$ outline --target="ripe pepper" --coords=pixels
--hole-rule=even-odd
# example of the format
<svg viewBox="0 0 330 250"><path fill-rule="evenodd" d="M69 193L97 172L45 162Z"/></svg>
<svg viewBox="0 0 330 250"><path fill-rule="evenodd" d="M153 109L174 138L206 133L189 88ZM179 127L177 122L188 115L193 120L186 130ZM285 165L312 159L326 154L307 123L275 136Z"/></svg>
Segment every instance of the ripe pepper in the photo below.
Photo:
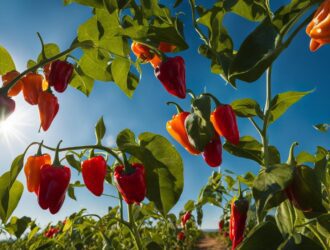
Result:
<svg viewBox="0 0 330 250"><path fill-rule="evenodd" d="M72 76L74 68L72 64L65 61L62 61L58 60L51 63L50 70L48 78L48 82L50 86L54 87L55 90L60 93L64 92L68 86Z"/></svg>
<svg viewBox="0 0 330 250"><path fill-rule="evenodd" d="M57 234L59 233L60 229L52 226L52 227L47 230L44 234L44 236L48 238L52 238Z"/></svg>
<svg viewBox="0 0 330 250"><path fill-rule="evenodd" d="M6 95L0 94L0 121L7 119L15 110L16 105L14 100Z"/></svg>
<svg viewBox="0 0 330 250"><path fill-rule="evenodd" d="M104 182L107 171L107 167L105 159L101 156L96 156L82 162L82 165L81 169L84 182L86 186L93 194L97 196L101 196L103 192L104 186Z"/></svg>
<svg viewBox="0 0 330 250"><path fill-rule="evenodd" d="M40 93L40 95L38 101L39 114L41 123L41 126L45 132L48 130L50 126L58 112L59 108L58 100L56 96L51 93L47 91Z"/></svg>
<svg viewBox="0 0 330 250"><path fill-rule="evenodd" d="M185 226L187 222L191 217L191 212L189 211L187 212L182 216L181 221L182 226L185 227Z"/></svg>
<svg viewBox="0 0 330 250"><path fill-rule="evenodd" d="M313 53L315 51L325 44L330 43L330 0L325 0L319 7L315 13L313 18L306 28L306 32L310 37L311 38L310 45L310 49Z"/></svg>
<svg viewBox="0 0 330 250"><path fill-rule="evenodd" d="M183 241L185 238L185 233L182 231L180 231L177 235L177 240L179 241Z"/></svg>
<svg viewBox="0 0 330 250"><path fill-rule="evenodd" d="M43 76L39 74L35 73L28 73L23 79L22 77L23 85L23 93L25 101L32 105L37 105L38 103L38 99L41 92L42 94L42 88Z"/></svg>
<svg viewBox="0 0 330 250"><path fill-rule="evenodd" d="M239 197L238 199L234 199L231 204L231 211L229 227L229 236L232 242L232 250L236 249L237 246L242 242L244 233L247 216L248 209L249 207L249 203L247 199L242 197L241 192L239 186Z"/></svg>
<svg viewBox="0 0 330 250"><path fill-rule="evenodd" d="M24 172L26 176L27 183L27 187L29 192L34 192L38 195L39 188L40 182L40 170L43 165L47 164L51 164L51 156L48 154L43 154L41 153L41 149L42 143L41 143L38 150L37 154L33 156L29 156L26 163L24 167Z"/></svg>
<svg viewBox="0 0 330 250"><path fill-rule="evenodd" d="M220 137L215 132L215 136L213 138L206 146L203 153L202 154L203 158L208 165L212 167L217 167L221 165L222 161L222 145Z"/></svg>
<svg viewBox="0 0 330 250"><path fill-rule="evenodd" d="M156 67L154 71L155 75L160 81L167 91L171 94L180 98L185 98L186 96L186 84L185 67L185 63L183 58L179 56L172 58L168 58L161 62L158 67Z"/></svg>
<svg viewBox="0 0 330 250"><path fill-rule="evenodd" d="M185 120L189 115L191 113L183 111L181 107L175 103L171 102L167 103L169 104L173 104L176 106L177 110L177 114L173 116L171 120L166 123L166 128L169 134L180 144L191 154L196 155L200 154L201 152L196 149L190 144L187 133L185 127Z"/></svg>
<svg viewBox="0 0 330 250"><path fill-rule="evenodd" d="M143 201L146 195L146 185L144 167L141 163L134 163L129 167L130 171L128 172L123 165L116 166L114 173L114 178L117 184L118 191L119 191L125 201L129 204L135 203L139 204L142 200Z"/></svg>
<svg viewBox="0 0 330 250"><path fill-rule="evenodd" d="M14 70L12 71L11 71L2 76L3 87L4 85L5 87L9 83L14 79L20 75L20 74L18 71ZM22 80L17 81L19 82L14 83L16 84L11 88L9 89L8 94L9 97L13 97L18 95L21 91L23 86L23 84Z"/></svg>
<svg viewBox="0 0 330 250"><path fill-rule="evenodd" d="M59 159L59 151L58 153L60 142L57 147L53 164L46 164L41 167L40 172L40 183L38 197L38 203L42 209L48 209L52 214L56 214L62 206L65 199L66 192L68 188L71 176L70 168L61 165Z"/></svg>
<svg viewBox="0 0 330 250"><path fill-rule="evenodd" d="M221 220L220 220L218 225L219 229L219 230L220 235L223 231L224 225L224 219L223 219Z"/></svg>
<svg viewBox="0 0 330 250"><path fill-rule="evenodd" d="M211 113L210 120L214 127L214 128L218 134L224 137L231 143L235 145L239 144L239 132L235 113L231 105L227 104L221 104L213 95L209 94L206 95L210 96L214 100L217 106L215 110Z"/></svg>
<svg viewBox="0 0 330 250"><path fill-rule="evenodd" d="M164 53L174 52L176 48L176 46L165 42L160 42L158 48L158 49Z"/></svg>
<svg viewBox="0 0 330 250"><path fill-rule="evenodd" d="M153 53L149 47L143 44L137 42L133 42L131 45L131 49L132 51L135 55L138 58L143 62L145 63L151 61L154 57L155 54Z"/></svg>

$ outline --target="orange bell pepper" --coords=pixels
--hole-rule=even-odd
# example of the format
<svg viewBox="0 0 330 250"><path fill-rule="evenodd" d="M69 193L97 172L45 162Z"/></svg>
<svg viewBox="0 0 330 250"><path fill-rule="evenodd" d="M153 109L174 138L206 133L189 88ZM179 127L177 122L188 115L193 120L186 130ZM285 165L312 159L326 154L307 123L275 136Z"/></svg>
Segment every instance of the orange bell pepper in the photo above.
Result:
<svg viewBox="0 0 330 250"><path fill-rule="evenodd" d="M328 43L330 43L330 0L325 0L319 7L315 13L313 18L306 28L306 32L310 37L311 38L310 45L310 50L313 52L320 48L322 46Z"/></svg>
<svg viewBox="0 0 330 250"><path fill-rule="evenodd" d="M11 71L2 76L3 86L5 86L9 83L14 79L20 75L20 74L18 71L14 70L12 71ZM8 92L8 96L11 97L17 96L21 91L23 86L23 84L22 80L19 80Z"/></svg>
<svg viewBox="0 0 330 250"><path fill-rule="evenodd" d="M178 114L174 115L172 119L166 123L166 128L169 134L179 143L191 154L196 155L200 154L201 152L194 148L190 143L188 137L188 135L185 128L185 120L190 113L189 112L185 112L176 104L171 102L168 104L172 104L176 105L178 112Z"/></svg>
<svg viewBox="0 0 330 250"><path fill-rule="evenodd" d="M158 49L164 53L174 52L176 48L176 46L165 42L160 42L160 45L159 43Z"/></svg>
<svg viewBox="0 0 330 250"><path fill-rule="evenodd" d="M150 48L145 45L142 44L137 42L133 42L131 46L131 49L133 53L134 53L136 57L140 59L144 62L148 62L154 58L154 53L151 52Z"/></svg>
<svg viewBox="0 0 330 250"><path fill-rule="evenodd" d="M37 105L38 103L38 98L41 92L42 92L42 88L43 76L39 74L35 73L29 73L22 79L23 81L23 92L24 98L29 104L33 105Z"/></svg>
<svg viewBox="0 0 330 250"><path fill-rule="evenodd" d="M34 156L29 156L26 163L24 167L24 172L26 176L27 183L27 187L29 192L34 192L38 195L39 188L40 182L40 170L43 165L52 163L51 162L51 156L48 154L41 154L41 150L39 147L38 153Z"/></svg>

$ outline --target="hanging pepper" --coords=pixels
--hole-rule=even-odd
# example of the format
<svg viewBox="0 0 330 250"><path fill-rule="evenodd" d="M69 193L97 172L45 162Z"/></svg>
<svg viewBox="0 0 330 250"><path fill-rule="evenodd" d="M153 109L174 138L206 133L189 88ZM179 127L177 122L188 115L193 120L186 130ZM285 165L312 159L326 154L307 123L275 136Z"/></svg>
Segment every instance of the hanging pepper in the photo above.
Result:
<svg viewBox="0 0 330 250"><path fill-rule="evenodd" d="M104 183L105 177L107 173L107 167L105 159L101 156L96 156L82 162L81 170L82 172L83 179L86 186L93 194L97 196L101 196L103 192L104 187Z"/></svg>
<svg viewBox="0 0 330 250"><path fill-rule="evenodd" d="M172 58L168 58L161 62L159 66L155 68L154 73L155 71L155 76L159 79L162 84L169 93L180 98L185 98L186 96L186 84L185 67L185 63L183 58L179 56Z"/></svg>
<svg viewBox="0 0 330 250"><path fill-rule="evenodd" d="M287 162L288 165L293 168L293 177L292 181L289 185L285 190L286 195L293 205L296 208L304 212L306 217L307 213L326 213L326 210L322 204L322 195L321 182L314 169L307 166L301 165L297 165L294 154L294 148L299 144L295 142L292 144Z"/></svg>
<svg viewBox="0 0 330 250"><path fill-rule="evenodd" d="M38 99L41 92L42 94L42 88L43 76L39 74L35 73L28 73L23 79L22 77L23 85L23 93L25 101L32 105L37 105L38 103Z"/></svg>
<svg viewBox="0 0 330 250"><path fill-rule="evenodd" d="M236 249L237 246L242 242L244 233L247 216L248 209L249 207L249 203L247 199L242 196L240 185L239 186L239 198L237 199L233 199L232 203L231 204L231 211L229 227L229 236L232 242L232 250Z"/></svg>
<svg viewBox="0 0 330 250"><path fill-rule="evenodd" d="M180 231L177 235L177 240L179 241L183 241L185 238L185 233L182 231Z"/></svg>
<svg viewBox="0 0 330 250"><path fill-rule="evenodd" d="M221 220L220 220L218 225L219 229L219 230L220 235L223 231L224 225L224 219L223 219Z"/></svg>
<svg viewBox="0 0 330 250"><path fill-rule="evenodd" d="M215 136L213 138L206 146L203 153L202 154L203 158L208 165L212 167L217 167L221 165L222 161L222 146L220 137L215 132Z"/></svg>
<svg viewBox="0 0 330 250"><path fill-rule="evenodd" d="M39 113L41 124L41 126L45 132L46 131L48 130L50 126L58 112L59 108L58 100L56 96L51 93L47 91L45 91L40 94L38 102Z"/></svg>
<svg viewBox="0 0 330 250"><path fill-rule="evenodd" d="M18 71L14 70L12 71L11 71L2 76L3 87L4 85L5 87L9 83L14 79L20 75L20 74ZM13 97L18 95L21 91L23 86L23 84L22 80L17 81L19 82L14 83L16 84L11 88L9 89L8 94L9 97Z"/></svg>
<svg viewBox="0 0 330 250"><path fill-rule="evenodd" d="M137 42L133 42L131 46L131 49L132 51L135 55L138 58L143 62L148 62L153 59L154 55L154 54L149 47L143 44Z"/></svg>
<svg viewBox="0 0 330 250"><path fill-rule="evenodd" d="M168 104L172 104L176 106L177 110L177 114L173 116L171 120L166 123L166 128L169 134L180 144L191 154L196 155L200 154L201 152L196 149L190 144L187 133L185 127L185 120L189 115L191 113L183 111L181 107L177 104L173 102L168 102Z"/></svg>
<svg viewBox="0 0 330 250"><path fill-rule="evenodd" d="M40 172L40 183L38 197L38 203L42 209L48 209L52 214L56 214L62 206L65 199L66 192L68 188L71 176L71 172L69 167L62 166L59 160L59 150L60 142L57 147L53 164L46 164L41 167Z"/></svg>
<svg viewBox="0 0 330 250"><path fill-rule="evenodd" d="M47 82L49 81L49 77L51 66L51 62L49 63L47 63L43 68L44 75Z"/></svg>
<svg viewBox="0 0 330 250"><path fill-rule="evenodd" d="M29 192L35 192L38 196L38 192L40 183L40 170L43 165L47 164L51 164L51 156L48 154L42 154L41 150L42 144L41 142L37 154L33 156L29 156L26 163L24 167L24 172L26 176L27 183L27 187Z"/></svg>
<svg viewBox="0 0 330 250"><path fill-rule="evenodd" d="M320 48L322 46L328 43L330 43L330 0L325 0L319 7L315 13L313 18L311 22L309 24L306 29L306 33L310 36L311 39L310 44L310 50L313 52Z"/></svg>
<svg viewBox="0 0 330 250"><path fill-rule="evenodd" d="M55 90L60 93L64 92L68 86L72 76L74 68L72 64L65 61L62 61L58 60L51 63L50 70L48 78L48 82L50 86L54 87Z"/></svg>
<svg viewBox="0 0 330 250"><path fill-rule="evenodd" d="M134 163L130 165L130 172L126 171L124 166L120 165L116 166L114 173L114 177L117 184L118 191L119 191L125 201L129 204L135 203L139 204L142 200L143 201L146 195L146 185L144 167L141 163Z"/></svg>
<svg viewBox="0 0 330 250"><path fill-rule="evenodd" d="M235 113L232 107L228 104L224 104L220 103L216 97L211 94L207 93L208 94L203 94L212 98L216 105L217 106L215 110L211 113L210 120L214 127L214 128L219 135L224 137L231 143L235 145L239 144L239 132Z"/></svg>
<svg viewBox="0 0 330 250"><path fill-rule="evenodd" d="M8 118L15 110L16 105L14 100L11 98L7 96L0 93L0 121L2 121Z"/></svg>
<svg viewBox="0 0 330 250"><path fill-rule="evenodd" d="M160 42L158 48L158 49L164 53L174 52L176 48L176 46L165 42Z"/></svg>
<svg viewBox="0 0 330 250"><path fill-rule="evenodd" d="M187 212L182 216L181 221L182 227L186 227L185 226L187 222L191 217L191 212L189 211Z"/></svg>

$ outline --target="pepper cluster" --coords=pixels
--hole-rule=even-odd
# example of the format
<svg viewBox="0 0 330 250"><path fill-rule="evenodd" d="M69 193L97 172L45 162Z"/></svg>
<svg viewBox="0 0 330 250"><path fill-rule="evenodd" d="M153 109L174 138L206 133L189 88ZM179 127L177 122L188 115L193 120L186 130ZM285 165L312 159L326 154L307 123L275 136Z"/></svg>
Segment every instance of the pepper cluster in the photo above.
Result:
<svg viewBox="0 0 330 250"><path fill-rule="evenodd" d="M239 144L239 132L235 113L230 105L221 103L213 96L209 94L203 94L197 98L193 95L192 106L191 112L184 111L177 103L171 102L167 104L174 104L177 109L177 114L173 116L171 120L166 123L166 128L170 135L191 154L196 155L202 154L203 158L208 165L212 167L217 167L221 165L222 161L222 145L220 136L223 136L226 140L235 145ZM216 107L212 113L211 108L210 102L212 98L216 104Z"/></svg>
<svg viewBox="0 0 330 250"><path fill-rule="evenodd" d="M173 57L165 57L164 53L175 52L176 46L164 42L160 42L157 47L157 49L154 49L148 45L136 42L132 42L131 49L136 56L139 60L145 63L149 63L153 66L155 75L170 94L180 98L186 98L186 84L185 67L185 63L183 58L179 56ZM157 53L157 51L162 53L162 58Z"/></svg>
<svg viewBox="0 0 330 250"><path fill-rule="evenodd" d="M15 83L15 85L8 90L8 93L0 93L0 119L3 120L15 111L15 101L11 98L17 96L21 91L26 102L31 105L38 105L41 127L44 131L48 130L59 110L59 105L57 97L52 92L51 88L60 93L65 91L72 77L74 68L73 65L65 61L57 60L44 66L44 76L36 72L31 72L25 75ZM2 76L3 88L13 81L20 77L20 72L13 70Z"/></svg>

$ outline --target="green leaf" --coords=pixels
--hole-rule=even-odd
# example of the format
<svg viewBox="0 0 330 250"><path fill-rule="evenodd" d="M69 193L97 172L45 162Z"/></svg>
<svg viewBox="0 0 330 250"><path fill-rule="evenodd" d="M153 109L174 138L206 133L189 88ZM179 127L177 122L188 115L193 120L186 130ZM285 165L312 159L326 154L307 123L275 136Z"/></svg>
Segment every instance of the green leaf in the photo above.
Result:
<svg viewBox="0 0 330 250"><path fill-rule="evenodd" d="M70 183L67 191L68 192L68 196L72 199L76 201L77 200L75 195L74 186L71 184Z"/></svg>
<svg viewBox="0 0 330 250"><path fill-rule="evenodd" d="M73 75L70 82L70 86L77 89L87 96L89 96L94 86L94 79L86 75L85 74L81 69L80 67L76 67Z"/></svg>
<svg viewBox="0 0 330 250"><path fill-rule="evenodd" d="M202 206L208 203L213 204L211 205L219 206L221 205L222 197L222 192L224 189L221 184L221 180L222 176L221 173L215 172L213 172L211 177L209 177L208 182L201 190L199 195L198 198L198 202L197 206Z"/></svg>
<svg viewBox="0 0 330 250"><path fill-rule="evenodd" d="M302 165L300 164L305 163L309 162L314 163L315 161L315 157L311 154L307 152L301 151L303 152L301 152L295 157L296 159L297 165Z"/></svg>
<svg viewBox="0 0 330 250"><path fill-rule="evenodd" d="M1 201L0 208L0 217L3 223L6 223L17 206L20 199L22 195L23 191L24 188L22 183L16 180L12 183L10 181L10 172L5 172L0 178L0 203Z"/></svg>
<svg viewBox="0 0 330 250"><path fill-rule="evenodd" d="M237 116L242 117L251 117L258 116L262 117L263 115L259 104L254 100L249 98L247 98L243 99L237 100L231 103L231 105Z"/></svg>
<svg viewBox="0 0 330 250"><path fill-rule="evenodd" d="M50 58L54 56L59 54L60 53L60 49L57 44L51 43L44 45L44 50L46 58ZM38 63L42 61L43 59L42 53L41 52L38 56L37 61ZM64 60L65 58L65 56L59 59L60 60Z"/></svg>
<svg viewBox="0 0 330 250"><path fill-rule="evenodd" d="M252 187L254 182L255 176L253 173L249 172L248 172L243 176L238 176L237 179L242 183L250 187Z"/></svg>
<svg viewBox="0 0 330 250"><path fill-rule="evenodd" d="M3 75L7 73L16 69L15 64L11 56L7 50L4 47L0 46L0 59L1 57L0 64L0 75Z"/></svg>
<svg viewBox="0 0 330 250"><path fill-rule="evenodd" d="M188 200L184 206L184 210L186 211L190 211L194 210L195 206L194 201L192 200Z"/></svg>
<svg viewBox="0 0 330 250"><path fill-rule="evenodd" d="M269 221L266 221L261 223L252 229L243 242L239 245L238 250L272 250L276 249L280 245L283 240L280 232L275 224Z"/></svg>
<svg viewBox="0 0 330 250"><path fill-rule="evenodd" d="M298 244L295 242L294 237L290 237L289 240L285 241L284 243L280 245L278 249L281 250L312 250L310 249L317 250L322 250L323 248L317 243L311 239L303 235L299 234L301 238L301 242Z"/></svg>
<svg viewBox="0 0 330 250"><path fill-rule="evenodd" d="M18 217L13 216L8 224L6 224L5 229L6 227L6 231L13 235L14 235L18 238L22 237L21 236L25 231L28 227L31 221L31 218L25 216L21 218L16 218Z"/></svg>
<svg viewBox="0 0 330 250"><path fill-rule="evenodd" d="M313 126L315 129L321 132L327 132L330 126L330 125L325 123L323 124L317 124Z"/></svg>
<svg viewBox="0 0 330 250"><path fill-rule="evenodd" d="M179 154L169 141L162 136L146 132L139 135L138 140L139 143L136 142L132 131L127 129L118 134L117 140L117 144L119 148L135 157L145 165L147 188L147 197L150 201L154 202L158 210L165 216L177 202L181 195L183 188L183 164L182 159Z"/></svg>
<svg viewBox="0 0 330 250"><path fill-rule="evenodd" d="M250 136L245 136L240 138L240 141L238 145L236 145L232 144L227 141L224 145L223 148L230 153L236 156L245 158L250 159L255 161L259 164L261 165L262 163L262 151L261 153L262 146L260 142L259 142L254 138Z"/></svg>
<svg viewBox="0 0 330 250"><path fill-rule="evenodd" d="M35 61L30 59L31 60L28 60L27 64L27 68L29 68L33 67L38 63L36 62Z"/></svg>
<svg viewBox="0 0 330 250"><path fill-rule="evenodd" d="M252 191L253 191L253 197L256 199L257 213L260 217L265 208L271 208L279 205L285 198L281 196L282 193L287 186L292 182L293 176L293 169L287 165L282 165L278 164L270 167L266 169L262 169L259 173L255 179Z"/></svg>
<svg viewBox="0 0 330 250"><path fill-rule="evenodd" d="M277 226L282 234L283 237L286 238L290 235L293 234L294 231L295 219L296 221L294 209L290 201L286 200L287 201L282 202L277 208L275 217Z"/></svg>
<svg viewBox="0 0 330 250"><path fill-rule="evenodd" d="M95 134L97 142L97 144L101 145L101 142L104 137L106 132L106 128L104 123L103 116L98 120L98 121L96 125L95 126Z"/></svg>
<svg viewBox="0 0 330 250"><path fill-rule="evenodd" d="M301 16L305 12L314 4L313 1L307 0L292 0L290 3L276 11L273 18L265 18L263 22L246 38L240 47L230 66L228 76L230 82L233 82L238 79L248 82L253 82L257 80L281 53L291 43L292 39L288 39L282 43L280 38L283 38L293 25ZM269 5L265 7L269 9Z"/></svg>
<svg viewBox="0 0 330 250"><path fill-rule="evenodd" d="M288 108L297 102L302 98L308 94L313 93L313 89L312 91L300 92L295 92L291 91L279 94L275 96L272 100L270 104L269 124L273 123L275 121L285 113Z"/></svg>
<svg viewBox="0 0 330 250"><path fill-rule="evenodd" d="M21 171L23 167L24 163L25 152L24 154L18 155L14 160L11 165L10 172L10 181L9 188L12 185Z"/></svg>
<svg viewBox="0 0 330 250"><path fill-rule="evenodd" d="M74 168L79 172L81 172L81 162L76 160L74 155L72 154L68 154L65 156L66 160L70 166Z"/></svg>
<svg viewBox="0 0 330 250"><path fill-rule="evenodd" d="M123 92L129 97L133 97L132 96L135 90L136 86L130 86L128 83L128 75L130 71L131 64L129 59L121 58L122 57L117 57L112 61L111 66L111 70L114 82L118 85Z"/></svg>
<svg viewBox="0 0 330 250"><path fill-rule="evenodd" d="M268 147L269 155L269 164L272 165L281 163L281 159L280 154L278 150L275 146L270 146Z"/></svg>

